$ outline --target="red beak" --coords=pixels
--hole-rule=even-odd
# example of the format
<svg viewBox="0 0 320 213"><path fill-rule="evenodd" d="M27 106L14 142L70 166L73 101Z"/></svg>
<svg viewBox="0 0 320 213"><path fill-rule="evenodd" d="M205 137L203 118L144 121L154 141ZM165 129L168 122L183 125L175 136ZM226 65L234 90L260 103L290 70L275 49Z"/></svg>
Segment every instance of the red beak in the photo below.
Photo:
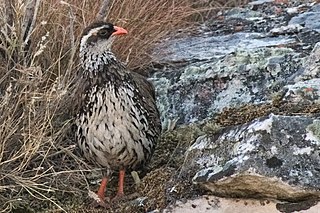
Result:
<svg viewBox="0 0 320 213"><path fill-rule="evenodd" d="M114 28L116 31L111 34L114 35L123 35L128 33L126 29L125 31L125 29L120 27L114 26Z"/></svg>

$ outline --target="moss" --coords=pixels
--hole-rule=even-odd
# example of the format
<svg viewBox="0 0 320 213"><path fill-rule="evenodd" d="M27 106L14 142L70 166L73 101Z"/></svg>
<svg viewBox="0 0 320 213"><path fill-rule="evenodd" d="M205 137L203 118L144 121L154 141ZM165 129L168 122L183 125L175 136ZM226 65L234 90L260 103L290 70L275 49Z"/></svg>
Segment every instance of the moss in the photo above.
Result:
<svg viewBox="0 0 320 213"><path fill-rule="evenodd" d="M270 103L257 105L249 104L242 106L238 108L232 108L226 109L221 113L214 118L214 121L218 124L222 126L228 126L246 123L260 117L266 116L272 113L274 114L285 115L309 114L320 113L320 104L310 103L293 103L281 102L276 97L272 104Z"/></svg>
<svg viewBox="0 0 320 213"><path fill-rule="evenodd" d="M217 133L218 131L222 129L222 127L220 125L213 121L209 121L205 123L202 129L203 131L204 132L209 135L213 135Z"/></svg>
<svg viewBox="0 0 320 213"><path fill-rule="evenodd" d="M144 206L146 210L150 211L151 210L164 208L167 204L166 191L167 193L167 186L170 181L175 173L176 170L172 168L168 167L167 168L163 167L155 170L151 172L143 179L142 184L139 188L140 193L148 197L145 206Z"/></svg>
<svg viewBox="0 0 320 213"><path fill-rule="evenodd" d="M316 136L320 141L320 121L315 121L307 127L307 130L311 131L315 137Z"/></svg>

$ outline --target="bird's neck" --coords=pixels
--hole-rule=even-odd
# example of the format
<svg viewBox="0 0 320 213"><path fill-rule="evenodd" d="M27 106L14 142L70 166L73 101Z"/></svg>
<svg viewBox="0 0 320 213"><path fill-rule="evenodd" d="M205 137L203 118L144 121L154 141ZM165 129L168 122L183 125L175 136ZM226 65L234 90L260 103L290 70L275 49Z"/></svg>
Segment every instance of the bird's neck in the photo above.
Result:
<svg viewBox="0 0 320 213"><path fill-rule="evenodd" d="M104 66L107 66L118 62L114 54L110 51L106 50L107 51L97 53L89 51L80 51L80 56L81 64L85 72L93 74L98 74L98 72L103 72L104 70Z"/></svg>
<svg viewBox="0 0 320 213"><path fill-rule="evenodd" d="M114 54L110 51L106 51L98 53L88 51L84 52L80 51L80 58L82 66L84 70L83 74L85 78L90 78L89 82L92 84L103 84L107 82L118 83L122 82L125 77L126 79L127 74L126 70L121 62L117 60Z"/></svg>

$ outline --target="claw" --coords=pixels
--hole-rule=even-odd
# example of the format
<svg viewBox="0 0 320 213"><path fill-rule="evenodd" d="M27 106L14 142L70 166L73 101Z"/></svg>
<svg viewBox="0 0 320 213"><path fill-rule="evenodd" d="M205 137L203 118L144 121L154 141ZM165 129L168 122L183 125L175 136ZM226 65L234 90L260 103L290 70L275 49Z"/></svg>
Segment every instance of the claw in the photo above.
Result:
<svg viewBox="0 0 320 213"><path fill-rule="evenodd" d="M110 205L106 203L107 202L100 200L102 201L98 201L94 200L91 204L92 207L96 208L101 207L106 208L110 208Z"/></svg>
<svg viewBox="0 0 320 213"><path fill-rule="evenodd" d="M89 196L89 197L94 199L94 200L91 204L90 206L95 207L93 208L99 207L110 208L110 205L106 202L104 197L102 197L95 193L91 191L90 190L88 194ZM109 198L108 200L110 200Z"/></svg>
<svg viewBox="0 0 320 213"><path fill-rule="evenodd" d="M124 197L125 197L123 193L121 194L122 193L117 193L115 197L111 199L113 200L110 201L114 202L118 202L124 199Z"/></svg>

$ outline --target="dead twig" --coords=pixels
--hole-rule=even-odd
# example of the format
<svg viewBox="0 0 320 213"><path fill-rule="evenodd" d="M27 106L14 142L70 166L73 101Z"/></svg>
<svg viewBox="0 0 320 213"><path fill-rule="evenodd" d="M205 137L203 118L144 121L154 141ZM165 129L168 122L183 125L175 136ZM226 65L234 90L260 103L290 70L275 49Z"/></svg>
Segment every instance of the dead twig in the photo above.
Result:
<svg viewBox="0 0 320 213"><path fill-rule="evenodd" d="M27 4L24 18L21 31L22 33L21 37L23 40L23 42L21 46L21 52L23 52L27 53L29 50L30 38L35 26L36 21L37 17L38 10L40 5L40 0L30 0Z"/></svg>
<svg viewBox="0 0 320 213"><path fill-rule="evenodd" d="M96 17L97 20L104 20L105 16L106 18L108 7L109 9L109 0L104 0Z"/></svg>
<svg viewBox="0 0 320 213"><path fill-rule="evenodd" d="M15 0L7 0L5 1L5 5L6 21L7 25L12 26L14 21L14 9L13 9L15 4L14 1ZM9 28L8 30L10 30Z"/></svg>

